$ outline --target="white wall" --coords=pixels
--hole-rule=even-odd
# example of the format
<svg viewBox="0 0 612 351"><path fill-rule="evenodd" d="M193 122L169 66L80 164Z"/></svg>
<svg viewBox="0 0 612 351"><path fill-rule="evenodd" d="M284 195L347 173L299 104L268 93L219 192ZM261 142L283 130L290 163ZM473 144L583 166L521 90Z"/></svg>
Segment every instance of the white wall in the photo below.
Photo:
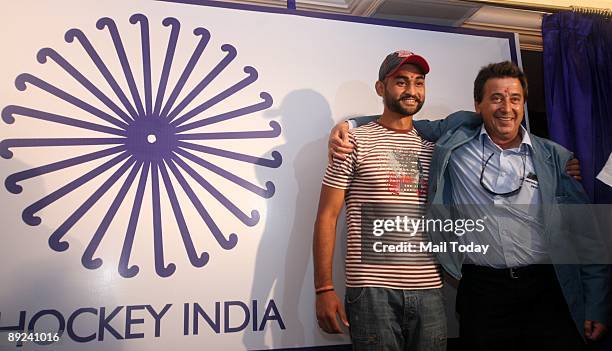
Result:
<svg viewBox="0 0 612 351"><path fill-rule="evenodd" d="M86 35L132 105L133 99L107 28L96 29L97 20L109 16L117 25L140 96L145 101L140 25L129 23L130 16L139 12L147 17L150 29L153 99L156 94L171 28L161 25L165 17L175 17L181 25L164 101L168 98L200 38L192 33L196 27L206 28L212 36L174 105L181 101L223 57L222 44L232 44L238 55L183 111L189 111L244 78L243 66L253 66L259 74L255 82L193 118L192 122L261 102L260 93L267 92L273 99L270 108L184 133L237 132L271 130L271 120L280 124L283 133L275 137L258 139L201 140L192 142L230 152L271 159L275 150L282 155L282 166L268 167L195 151L191 153L260 188L270 181L276 189L272 197L266 199L191 161L185 161L245 215L256 209L261 219L249 227L184 171L183 176L225 237L236 232L238 241L230 250L221 247L174 175L169 175L196 253L207 252L210 260L202 267L194 267L189 260L166 189L160 177L163 258L166 264L175 263L174 274L162 278L155 268L155 238L151 173L148 175L128 265L138 265L138 274L127 279L118 273L127 230L141 173L135 173L135 183L126 186L118 212L109 214L109 225L93 256L104 261L97 270L84 267L81 260L128 175L130 168L102 195L93 197L92 205L62 237L70 246L60 253L49 247L48 239L120 168L120 163L35 213L43 222L30 226L21 218L24 209L109 160L111 156L21 180L22 192L12 194L6 186L0 189L2 240L0 247L0 328L19 324L21 311L25 312L26 327L36 313L41 312L35 331L58 330L54 309L67 323L72 315L71 329L76 337L63 333L59 345L42 347L27 342L21 349L106 350L230 349L256 349L348 343L347 337L323 335L316 327L312 278L311 235L322 172L326 162L326 135L334 123L348 116L379 113L383 107L373 88L381 60L391 51L407 48L428 58L432 71L427 77L427 101L418 118L440 118L458 109L472 109L472 82L478 69L484 64L511 58L509 39L412 29L299 16L150 1L17 1L3 4L0 30L3 46L0 91L2 108L17 105L112 128L111 124L27 82L25 91L16 90L15 78L24 72L31 74L114 117L118 116L51 59L41 65L35 58L41 48L51 47L123 110L123 105L78 41L65 42L65 32L76 27ZM8 116L0 127L1 146L10 145L16 139L74 138L80 140L116 136L18 115L11 125ZM112 147L108 145L10 148L13 157L0 160L0 179L22 171ZM184 304L188 304L190 317L197 302L214 321L218 301L220 333L200 319L198 335L194 335L192 319L184 336ZM339 236L335 260L336 284L342 292L343 244ZM257 305L257 323L260 327L268 306L274 305L262 330L253 331L254 300ZM248 307L250 323L241 331L229 332L245 320L243 305ZM100 320L118 308L116 316L108 321L116 335ZM153 116L145 116L137 130L149 129ZM171 303L163 317L157 317L159 336L155 337L156 314ZM78 336L94 338L84 343L75 342ZM10 345L3 336L0 345Z"/></svg>

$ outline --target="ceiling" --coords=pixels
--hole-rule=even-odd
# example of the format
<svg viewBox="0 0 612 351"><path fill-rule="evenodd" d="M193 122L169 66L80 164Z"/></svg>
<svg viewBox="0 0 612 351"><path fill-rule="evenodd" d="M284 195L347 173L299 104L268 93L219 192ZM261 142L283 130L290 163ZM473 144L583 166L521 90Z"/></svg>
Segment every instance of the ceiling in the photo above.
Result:
<svg viewBox="0 0 612 351"><path fill-rule="evenodd" d="M296 0L298 10L303 10L338 13L359 16L389 19L411 22L422 23L487 30L506 31L519 33L521 49L542 51L541 20L544 14L564 10L569 10L571 6L601 9L612 11L612 0ZM228 0L232 2L255 4L278 7L287 7L287 0Z"/></svg>

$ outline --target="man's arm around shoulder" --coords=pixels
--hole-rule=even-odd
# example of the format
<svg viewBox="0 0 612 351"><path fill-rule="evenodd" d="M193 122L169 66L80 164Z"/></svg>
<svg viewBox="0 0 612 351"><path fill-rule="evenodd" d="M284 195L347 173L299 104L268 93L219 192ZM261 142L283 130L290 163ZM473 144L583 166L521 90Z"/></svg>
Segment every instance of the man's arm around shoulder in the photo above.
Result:
<svg viewBox="0 0 612 351"><path fill-rule="evenodd" d="M459 111L449 115L446 118L438 120L415 120L413 123L419 134L424 138L432 142L435 142L447 132L458 128L462 126L471 127L478 127L482 122L481 116L474 112L466 111Z"/></svg>

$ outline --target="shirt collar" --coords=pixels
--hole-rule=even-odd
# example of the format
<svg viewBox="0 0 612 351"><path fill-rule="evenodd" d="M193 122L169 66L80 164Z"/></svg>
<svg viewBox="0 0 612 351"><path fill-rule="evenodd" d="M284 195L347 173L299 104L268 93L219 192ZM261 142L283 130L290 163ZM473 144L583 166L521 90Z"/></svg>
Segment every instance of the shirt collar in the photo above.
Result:
<svg viewBox="0 0 612 351"><path fill-rule="evenodd" d="M519 147L519 150L532 150L533 146L532 145L530 136L526 129L521 124L520 129L522 135L522 139L521 143ZM488 140L489 142L499 148L500 147L493 143L485 128L483 123L481 126L480 134L479 137L481 141L489 139Z"/></svg>

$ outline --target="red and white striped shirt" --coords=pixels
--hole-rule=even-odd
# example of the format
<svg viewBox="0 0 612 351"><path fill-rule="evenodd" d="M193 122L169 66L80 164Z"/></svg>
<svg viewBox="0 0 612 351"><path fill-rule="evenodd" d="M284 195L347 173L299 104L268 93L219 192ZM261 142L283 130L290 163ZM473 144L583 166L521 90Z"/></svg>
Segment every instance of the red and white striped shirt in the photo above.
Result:
<svg viewBox="0 0 612 351"><path fill-rule="evenodd" d="M442 286L440 270L431 252L406 252L395 254L378 254L373 250L372 243L383 240L391 243L410 242L418 246L420 242L427 242L426 233L419 231L413 236L405 232L386 233L377 238L372 232L372 223L366 224L364 218L371 222L373 215L363 216L361 211L374 211L381 218L393 218L398 215L421 220L425 214L428 176L434 144L422 139L414 129L407 131L397 131L389 129L376 122L372 122L351 131L350 138L355 147L345 161L335 160L333 165L328 165L323 181L326 186L347 190L345 197L348 229L347 238L346 273L346 286L351 287L364 287L369 286L402 289L423 289L438 288Z"/></svg>

